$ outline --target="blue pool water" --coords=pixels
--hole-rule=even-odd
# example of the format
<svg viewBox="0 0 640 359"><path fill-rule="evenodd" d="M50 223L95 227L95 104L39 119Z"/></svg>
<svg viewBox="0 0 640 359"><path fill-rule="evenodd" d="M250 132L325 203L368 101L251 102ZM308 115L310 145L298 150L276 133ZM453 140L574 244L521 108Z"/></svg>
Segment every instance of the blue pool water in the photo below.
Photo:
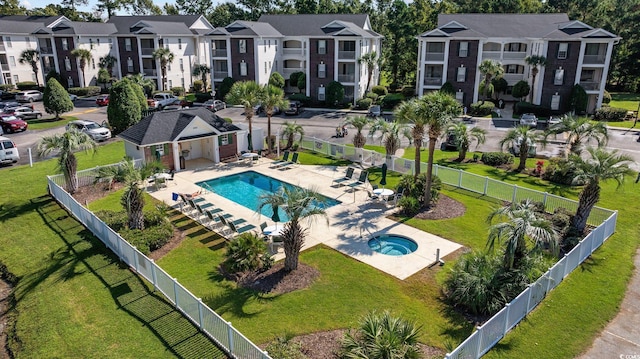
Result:
<svg viewBox="0 0 640 359"><path fill-rule="evenodd" d="M195 183L196 185L212 191L219 195L243 206L253 211L258 209L260 195L267 193L274 193L282 186L286 186L290 188L295 188L296 186L253 171L249 171L241 173ZM319 207L328 208L342 202L326 197L325 196L325 203L319 203ZM261 214L269 218L273 216L273 211L270 205L262 208ZM279 214L281 222L287 222L289 219L281 208Z"/></svg>
<svg viewBox="0 0 640 359"><path fill-rule="evenodd" d="M382 254L393 256L402 256L414 252L418 247L417 243L409 238L398 235L380 235L368 241L368 244L371 249Z"/></svg>

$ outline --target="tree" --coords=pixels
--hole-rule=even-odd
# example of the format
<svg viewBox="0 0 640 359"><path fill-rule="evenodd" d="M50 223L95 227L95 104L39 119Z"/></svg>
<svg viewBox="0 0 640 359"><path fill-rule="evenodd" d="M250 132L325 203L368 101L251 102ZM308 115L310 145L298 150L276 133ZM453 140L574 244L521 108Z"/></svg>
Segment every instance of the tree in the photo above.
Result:
<svg viewBox="0 0 640 359"><path fill-rule="evenodd" d="M103 85L103 89L106 89L106 84L110 83L112 79L112 78L107 70L103 68L100 68L98 72L96 81L101 84Z"/></svg>
<svg viewBox="0 0 640 359"><path fill-rule="evenodd" d="M209 10L205 13L207 18L213 27L222 27L226 26L234 21L239 20L249 20L250 14L241 7L233 3L227 2L218 4L211 10Z"/></svg>
<svg viewBox="0 0 640 359"><path fill-rule="evenodd" d="M475 140L478 145L485 143L485 138L487 131L483 129L478 127L474 127L470 129L462 122L458 122L450 125L447 132L452 133L455 137L455 143L459 151L459 155L457 161L461 162L465 160L468 151L471 143Z"/></svg>
<svg viewBox="0 0 640 359"><path fill-rule="evenodd" d="M249 150L253 151L252 142L252 118L254 114L253 108L262 101L263 93L262 88L254 81L243 81L234 83L230 91L226 96L226 102L236 105L242 105L244 108L244 114L249 126L249 134L248 138L249 144Z"/></svg>
<svg viewBox="0 0 640 359"><path fill-rule="evenodd" d="M77 7L82 5L86 5L88 4L88 0L62 0L61 2L62 6L69 8L74 12L78 11L77 10Z"/></svg>
<svg viewBox="0 0 640 359"><path fill-rule="evenodd" d="M206 92L208 87L207 86L207 76L211 71L209 67L207 65L203 64L195 64L193 67L192 71L192 75L197 77L199 75L203 84L204 92Z"/></svg>
<svg viewBox="0 0 640 359"><path fill-rule="evenodd" d="M338 104L342 104L344 101L344 97L345 93L344 86L339 82L335 81L331 81L328 85L326 91L326 103L330 106L338 106Z"/></svg>
<svg viewBox="0 0 640 359"><path fill-rule="evenodd" d="M25 9L21 4L19 0L5 0L0 3L0 14L7 15L24 15L26 11L26 7Z"/></svg>
<svg viewBox="0 0 640 359"><path fill-rule="evenodd" d="M48 81L43 94L43 104L47 113L55 115L56 120L60 120L60 114L71 111L75 108L67 92L57 80L52 77Z"/></svg>
<svg viewBox="0 0 640 359"><path fill-rule="evenodd" d="M367 70L367 83L365 93L369 91L371 80L376 66L379 62L376 51L373 51L362 55L358 60L358 64L362 64L366 66Z"/></svg>
<svg viewBox="0 0 640 359"><path fill-rule="evenodd" d="M130 77L125 78L120 81L127 81L134 92L139 103L141 111L147 110L148 108L147 98L145 94L145 89L142 85L134 81L134 78ZM148 79L144 80L154 84L153 80Z"/></svg>
<svg viewBox="0 0 640 359"><path fill-rule="evenodd" d="M284 88L285 83L285 79L284 78L281 74L277 72L273 72L270 76L269 81L269 85L271 85L280 88Z"/></svg>
<svg viewBox="0 0 640 359"><path fill-rule="evenodd" d="M22 52L19 58L19 64L29 64L31 67L33 72L36 79L36 85L40 86L39 82L38 73L38 64L40 59L39 55L40 55L38 51L34 49L29 49L22 51Z"/></svg>
<svg viewBox="0 0 640 359"><path fill-rule="evenodd" d="M385 146L386 158L389 159L394 155L401 145L400 135L405 131L406 126L398 121L388 122L383 118L378 118L372 125L370 131L370 136L373 136L376 132L380 131L382 140Z"/></svg>
<svg viewBox="0 0 640 359"><path fill-rule="evenodd" d="M136 74L134 75L128 75L126 78L130 80L131 82L136 84L140 86L143 90L143 96L150 97L156 88L156 83L154 80L146 78L141 74ZM142 109L146 109L146 104ZM145 105L146 103L146 98L145 99Z"/></svg>
<svg viewBox="0 0 640 359"><path fill-rule="evenodd" d="M588 101L588 96L586 92L582 86L578 84L573 86L570 96L571 109L578 114L582 114L586 113Z"/></svg>
<svg viewBox="0 0 640 359"><path fill-rule="evenodd" d="M535 90L535 83L536 77L539 71L538 66L544 67L547 63L546 57L537 55L532 55L525 58L526 63L531 66L531 71L532 79L531 88ZM533 102L533 91L531 94L531 102Z"/></svg>
<svg viewBox="0 0 640 359"><path fill-rule="evenodd" d="M494 94L496 94L496 98L499 98L501 93L504 93L508 88L508 82L502 77L498 78L496 78L491 81L494 90Z"/></svg>
<svg viewBox="0 0 640 359"><path fill-rule="evenodd" d="M531 199L527 199L519 203L515 202L507 206L497 209L489 215L487 222L491 224L494 219L498 218L505 221L492 225L490 229L487 245L492 251L496 242L505 242L504 259L504 266L508 269L518 269L527 255L527 239L534 242L533 248L540 250L546 248L550 248L555 255L558 251L558 235L548 220L539 217L536 213L534 203Z"/></svg>
<svg viewBox="0 0 640 359"><path fill-rule="evenodd" d="M96 143L85 133L73 130L57 134L43 137L37 144L37 152L40 157L45 157L55 152L58 152L58 169L62 172L65 179L67 190L70 194L74 194L78 188L77 169L77 159L74 152L81 150L86 152L91 151L95 152L97 148Z"/></svg>
<svg viewBox="0 0 640 359"><path fill-rule="evenodd" d="M299 90L300 94L301 93L306 89L306 74L302 72L298 77L297 80L296 85Z"/></svg>
<svg viewBox="0 0 640 359"><path fill-rule="evenodd" d="M296 71L298 72L292 72L289 78L289 86L292 87L297 87L298 81L298 79L303 72Z"/></svg>
<svg viewBox="0 0 640 359"><path fill-rule="evenodd" d="M523 171L526 167L526 162L531 146L534 146L539 137L535 130L527 126L518 126L517 128L511 129L499 143L502 149L507 144L514 148L519 148L519 163L517 171Z"/></svg>
<svg viewBox="0 0 640 359"><path fill-rule="evenodd" d="M282 126L283 126L282 131L282 136L287 138L287 143L286 148L291 148L295 140L295 135L299 135L301 140L304 135L304 131L303 127L295 122L291 123L292 122L285 121Z"/></svg>
<svg viewBox="0 0 640 359"><path fill-rule="evenodd" d="M168 64L173 62L174 58L174 54L167 48L161 47L153 51L152 56L154 60L159 60L162 76L162 90L166 90L167 86L167 68Z"/></svg>
<svg viewBox="0 0 640 359"><path fill-rule="evenodd" d="M488 99L493 93L494 89L491 81L493 77L498 78L502 77L504 70L501 63L497 61L488 59L482 61L478 68L479 72L481 73L484 78L480 84L480 93L484 95Z"/></svg>
<svg viewBox="0 0 640 359"><path fill-rule="evenodd" d="M632 161L631 157L622 154L618 154L616 150L609 152L599 148L594 149L590 147L586 149L590 156L588 159L575 154L570 155L570 160L573 164L575 169L573 183L584 183L584 187L580 193L578 207L575 215L572 219L572 225L580 234L584 233L590 213L593 208L599 200L601 191L600 182L602 181L615 180L619 187L623 182L625 176L631 173L628 163Z"/></svg>
<svg viewBox="0 0 640 359"><path fill-rule="evenodd" d="M219 99L224 99L229 92L235 82L234 78L229 77L225 77L218 88L216 92L216 97Z"/></svg>
<svg viewBox="0 0 640 359"><path fill-rule="evenodd" d="M86 87L85 68L87 63L91 61L92 57L90 50L79 48L77 48L73 50L72 49L71 53L75 58L79 60L79 66L81 70L82 74L83 82L83 87Z"/></svg>
<svg viewBox="0 0 640 359"><path fill-rule="evenodd" d="M272 144L273 146L271 126L271 121L275 108L283 108L287 106L289 102L284 99L284 92L282 88L274 86L269 84L264 87L262 91L263 92L262 105L265 110L267 118L267 146L270 154L273 151Z"/></svg>
<svg viewBox="0 0 640 359"><path fill-rule="evenodd" d="M123 81L118 81L110 90L109 103L107 109L108 122L113 128L114 135L122 132L131 126L139 122L141 118L141 109L139 101L135 101L136 94L129 81L125 80Z"/></svg>
<svg viewBox="0 0 640 359"><path fill-rule="evenodd" d="M305 219L311 221L317 217L325 217L328 226L328 218L325 209L321 206L325 201L325 197L321 195L314 189L308 189L297 187L282 186L274 193L268 193L260 196L258 213L266 206L273 208L282 208L289 218L289 222L285 224L281 236L285 254L284 271L288 273L298 268L299 253L303 245L308 229L303 227L300 222Z"/></svg>
<svg viewBox="0 0 640 359"><path fill-rule="evenodd" d="M118 61L116 57L109 55L105 55L104 57L100 57L98 65L101 69L106 69L108 72L109 76L113 77L113 68L117 63Z"/></svg>
<svg viewBox="0 0 640 359"><path fill-rule="evenodd" d="M356 148L363 148L366 143L366 137L362 133L363 128L369 124L370 122L368 118L364 116L349 116L345 121L345 125L350 125L356 128L357 131L353 139L353 143Z"/></svg>
<svg viewBox="0 0 640 359"><path fill-rule="evenodd" d="M209 12L209 10L212 6L212 0L176 0L176 5L179 10L181 14L191 15L198 14L205 14Z"/></svg>
<svg viewBox="0 0 640 359"><path fill-rule="evenodd" d="M522 80L517 82L514 86L512 90L512 96L519 99L520 101L530 93L530 86L526 81Z"/></svg>
<svg viewBox="0 0 640 359"><path fill-rule="evenodd" d="M109 18L110 18L115 15L115 14L118 10L122 9L125 4L126 0L125 1L117 0L98 0L96 6L99 11L106 11L108 19Z"/></svg>
<svg viewBox="0 0 640 359"><path fill-rule="evenodd" d="M560 122L552 125L544 134L545 144L547 139L551 135L556 135L566 133L565 138L566 147L570 151L566 154L573 153L571 154L581 155L583 147L583 143L585 143L592 139L596 141L599 147L606 145L608 138L608 128L604 122L592 122L589 118L585 117L563 116Z"/></svg>
<svg viewBox="0 0 640 359"><path fill-rule="evenodd" d="M406 127L411 129L411 135L415 149L414 166L414 176L417 177L420 172L421 150L423 142L426 123L427 119L422 115L424 103L419 98L415 98L403 102L398 105L395 110L394 116L401 124L410 125Z"/></svg>

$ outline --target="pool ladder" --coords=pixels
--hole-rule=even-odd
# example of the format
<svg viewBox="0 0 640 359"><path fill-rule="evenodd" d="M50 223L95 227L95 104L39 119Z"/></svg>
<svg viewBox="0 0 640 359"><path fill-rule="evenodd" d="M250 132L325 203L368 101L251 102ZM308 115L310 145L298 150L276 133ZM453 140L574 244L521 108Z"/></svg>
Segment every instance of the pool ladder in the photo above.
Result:
<svg viewBox="0 0 640 359"><path fill-rule="evenodd" d="M363 238L363 230L367 232L369 235L370 239L375 240L378 244L379 247L382 247L379 237L375 237L369 230L368 228L364 227L360 227L360 238Z"/></svg>
<svg viewBox="0 0 640 359"><path fill-rule="evenodd" d="M206 182L202 182L202 186L205 190L205 194L210 193L214 193L214 191Z"/></svg>

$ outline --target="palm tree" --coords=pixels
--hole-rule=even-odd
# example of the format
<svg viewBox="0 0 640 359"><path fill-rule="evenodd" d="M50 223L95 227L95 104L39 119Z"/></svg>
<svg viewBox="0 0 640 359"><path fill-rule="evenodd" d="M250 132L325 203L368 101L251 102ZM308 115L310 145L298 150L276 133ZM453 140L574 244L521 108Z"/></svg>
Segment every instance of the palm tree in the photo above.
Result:
<svg viewBox="0 0 640 359"><path fill-rule="evenodd" d="M133 82L141 86L146 96L151 96L151 95L156 88L156 83L155 81L148 78L146 78L141 74L136 74L134 75L128 75L127 78L128 78Z"/></svg>
<svg viewBox="0 0 640 359"><path fill-rule="evenodd" d="M196 76L200 76L201 80L203 83L203 89L205 93L207 90L207 76L211 71L209 67L207 65L203 64L195 64L193 67L192 71L192 75L198 77Z"/></svg>
<svg viewBox="0 0 640 359"><path fill-rule="evenodd" d="M37 85L39 86L38 71L39 55L40 55L38 51L34 49L28 49L21 52L19 59L19 64L27 64L31 65L33 72L35 76Z"/></svg>
<svg viewBox="0 0 640 359"><path fill-rule="evenodd" d="M527 239L534 242L534 249L550 248L555 255L558 251L558 236L551 223L543 218L538 217L535 210L535 204L531 199L527 199L519 203L516 203L497 209L489 215L487 222L491 224L495 218L500 218L506 220L491 226L487 244L490 250L494 248L496 241L506 243L506 247L504 253L504 264L506 269L518 269L527 253Z"/></svg>
<svg viewBox="0 0 640 359"><path fill-rule="evenodd" d="M566 133L565 145L569 149L569 153L578 155L582 154L583 144L591 139L595 140L600 148L608 142L608 129L605 123L601 122L592 122L586 117L563 116L559 123L552 125L545 133L544 138L545 142L550 135L554 135Z"/></svg>
<svg viewBox="0 0 640 359"><path fill-rule="evenodd" d="M113 77L113 68L117 63L118 59L115 57L107 54L99 59L99 63L98 66L107 70L108 71L110 76Z"/></svg>
<svg viewBox="0 0 640 359"><path fill-rule="evenodd" d="M492 78L499 78L503 76L504 70L501 63L497 61L488 59L482 61L478 68L479 72L483 75L484 78L480 84L480 91L478 91L486 97L484 98L489 98L493 92L493 86L491 82Z"/></svg>
<svg viewBox="0 0 640 359"><path fill-rule="evenodd" d="M234 83L226 97L226 102L236 105L242 105L244 108L244 114L249 126L249 135L248 139L249 143L249 150L253 151L252 142L252 118L254 114L253 108L262 100L263 96L262 88L254 81L243 81Z"/></svg>
<svg viewBox="0 0 640 359"><path fill-rule="evenodd" d="M363 128L370 123L369 119L364 116L349 116L345 121L345 125L350 125L356 128L357 131L353 139L353 143L356 148L363 148L366 143L366 137L362 133Z"/></svg>
<svg viewBox="0 0 640 359"><path fill-rule="evenodd" d="M309 223L318 216L325 217L328 226L328 218L325 210L322 206L326 198L321 195L314 189L308 189L297 187L293 187L281 186L277 192L261 195L258 212L265 206L273 208L282 208L289 218L289 222L286 223L282 232L283 245L285 254L284 271L288 273L298 268L299 253L303 245L308 229L303 227L300 222L305 218L309 220Z"/></svg>
<svg viewBox="0 0 640 359"><path fill-rule="evenodd" d="M579 202L576 214L572 219L572 224L577 230L581 235L585 230L588 218L592 209L599 200L601 191L600 182L612 179L616 181L619 187L623 183L625 175L631 172L628 163L632 161L631 157L621 154L616 151L608 152L602 149L589 147L587 151L591 157L585 159L578 155L572 153L570 159L574 166L575 172L574 183L584 183L584 186L579 196Z"/></svg>
<svg viewBox="0 0 640 359"><path fill-rule="evenodd" d="M287 137L287 143L286 148L291 148L295 140L295 135L299 135L301 140L304 135L304 131L303 127L295 122L291 123L292 122L284 122L282 126L283 126L282 131L282 136Z"/></svg>
<svg viewBox="0 0 640 359"><path fill-rule="evenodd" d="M424 112L422 108L424 104L420 99L415 98L408 101L402 102L396 107L394 116L398 119L399 122L406 125L410 124L413 126L407 126L407 128L411 128L411 136L413 139L415 149L414 166L415 164L414 176L417 177L420 172L421 150L424 137L424 132L427 120L422 113Z"/></svg>
<svg viewBox="0 0 640 359"><path fill-rule="evenodd" d="M79 66L81 70L83 79L83 87L86 87L85 70L86 64L92 60L92 55L90 51L90 50L79 48L77 48L73 50L72 49L71 53L75 58L79 60Z"/></svg>
<svg viewBox="0 0 640 359"><path fill-rule="evenodd" d="M162 79L162 90L165 90L167 86L167 68L168 64L172 63L174 59L174 55L169 49L164 47L161 47L153 51L152 56L154 60L159 60L160 64Z"/></svg>
<svg viewBox="0 0 640 359"><path fill-rule="evenodd" d="M461 122L457 122L457 123L450 125L447 132L449 132L455 136L455 143L459 151L459 155L457 161L461 162L465 160L468 151L471 143L475 140L477 146L481 144L485 143L485 137L488 132L482 128L476 127L469 129L465 124Z"/></svg>
<svg viewBox="0 0 640 359"><path fill-rule="evenodd" d="M405 359L420 358L421 354L418 344L421 327L412 322L406 320L402 318L391 316L390 311L385 311L382 315L372 312L368 313L362 320L356 333L349 332L344 335L341 345L342 353L341 357L345 358L392 359Z"/></svg>
<svg viewBox="0 0 640 359"><path fill-rule="evenodd" d="M271 120L274 113L275 108L283 108L289 104L284 98L284 90L276 86L270 85L265 85L262 91L263 92L262 105L265 110L267 118L267 146L270 154L273 150L272 132L271 129Z"/></svg>
<svg viewBox="0 0 640 359"><path fill-rule="evenodd" d="M358 60L358 64L364 64L367 69L367 83L365 93L369 91L370 84L375 67L379 62L376 51L372 51L361 56Z"/></svg>
<svg viewBox="0 0 640 359"><path fill-rule="evenodd" d="M541 137L536 132L536 131L528 126L519 126L508 131L506 135L499 143L502 149L507 144L514 148L519 147L519 165L517 169L519 171L523 171L526 167L526 162L531 146L535 146L536 141Z"/></svg>
<svg viewBox="0 0 640 359"><path fill-rule="evenodd" d="M533 102L534 91L535 87L535 83L536 77L539 71L538 66L544 67L547 63L546 57L537 55L532 55L525 58L526 63L531 66L532 83L531 86L531 101Z"/></svg>
<svg viewBox="0 0 640 359"><path fill-rule="evenodd" d="M92 150L94 153L97 149L97 144L85 133L73 130L58 134L44 137L37 143L37 152L40 157L44 157L49 155L54 152L59 152L58 166L64 176L68 192L73 195L78 188L77 169L77 159L74 154L75 151L82 150L86 152Z"/></svg>
<svg viewBox="0 0 640 359"><path fill-rule="evenodd" d="M401 142L400 135L407 129L405 125L397 121L392 122L388 122L383 118L378 118L372 125L370 129L370 136L373 136L376 132L380 131L382 140L384 144L387 159L390 159L401 146Z"/></svg>

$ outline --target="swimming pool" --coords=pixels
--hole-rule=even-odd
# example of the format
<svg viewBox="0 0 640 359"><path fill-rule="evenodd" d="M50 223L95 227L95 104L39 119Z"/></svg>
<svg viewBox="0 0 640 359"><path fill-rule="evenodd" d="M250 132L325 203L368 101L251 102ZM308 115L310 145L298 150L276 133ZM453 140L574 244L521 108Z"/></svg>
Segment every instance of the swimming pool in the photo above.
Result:
<svg viewBox="0 0 640 359"><path fill-rule="evenodd" d="M249 171L204 181L195 184L205 189L210 190L219 195L251 210L256 211L259 205L259 197L263 194L276 192L282 186L293 188L298 187L293 185L253 171ZM329 208L342 202L323 196L325 202L318 205L323 208ZM269 218L273 216L273 211L270 205L262 208L261 214ZM282 223L290 220L281 208L278 214Z"/></svg>

